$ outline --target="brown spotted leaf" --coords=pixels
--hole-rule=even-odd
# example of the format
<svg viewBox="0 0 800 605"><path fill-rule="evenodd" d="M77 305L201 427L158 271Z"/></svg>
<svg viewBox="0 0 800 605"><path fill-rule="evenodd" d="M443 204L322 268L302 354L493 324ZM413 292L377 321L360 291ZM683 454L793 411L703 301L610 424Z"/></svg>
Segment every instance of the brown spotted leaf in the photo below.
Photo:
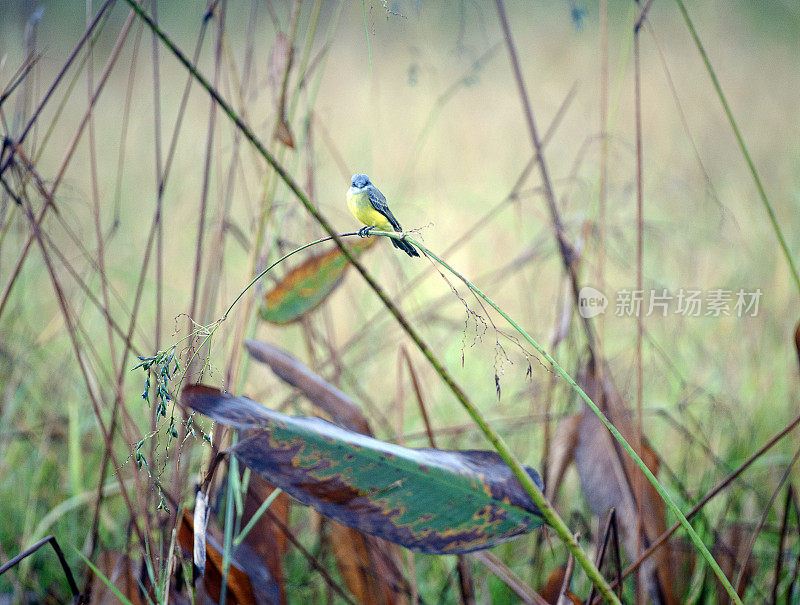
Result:
<svg viewBox="0 0 800 605"><path fill-rule="evenodd" d="M287 324L298 320L318 307L340 284L349 265L347 259L337 246L327 252L309 257L306 261L290 271L265 296L259 312L264 321L277 324ZM363 239L350 246L351 251L357 255L374 245L378 238L373 237Z"/></svg>
<svg viewBox="0 0 800 605"><path fill-rule="evenodd" d="M183 390L181 403L226 425L243 429L267 429L252 432L229 449L239 460L301 502L311 506L324 515L350 527L418 551L436 554L458 554L488 548L520 536L540 526L543 520L540 512L497 453L484 451L455 451L406 448L361 435L319 418L292 417L268 409L246 398L228 395L210 387L194 386ZM529 475L541 486L539 474L528 468Z"/></svg>

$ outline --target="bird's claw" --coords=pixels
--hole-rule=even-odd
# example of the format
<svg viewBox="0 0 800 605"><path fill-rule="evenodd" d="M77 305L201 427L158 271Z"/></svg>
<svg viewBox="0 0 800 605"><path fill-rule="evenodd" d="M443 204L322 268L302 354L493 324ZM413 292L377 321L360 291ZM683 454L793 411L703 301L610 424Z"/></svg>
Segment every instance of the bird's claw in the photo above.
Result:
<svg viewBox="0 0 800 605"><path fill-rule="evenodd" d="M358 231L358 235L362 238L369 236L370 233L374 227L372 226L367 226L362 228Z"/></svg>

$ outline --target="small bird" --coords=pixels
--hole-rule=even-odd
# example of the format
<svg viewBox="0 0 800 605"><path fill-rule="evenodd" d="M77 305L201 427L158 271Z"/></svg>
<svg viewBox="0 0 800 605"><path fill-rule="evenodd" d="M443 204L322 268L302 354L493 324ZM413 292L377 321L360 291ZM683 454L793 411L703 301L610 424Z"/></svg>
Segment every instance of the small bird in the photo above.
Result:
<svg viewBox="0 0 800 605"><path fill-rule="evenodd" d="M374 227L385 231L393 230L397 232L402 232L402 227L389 209L386 198L370 181L366 174L354 174L351 180L351 186L347 192L347 199L348 207L354 216L366 226L359 230L360 237L366 237ZM409 242L391 238L392 244L413 257L420 257L418 252Z"/></svg>

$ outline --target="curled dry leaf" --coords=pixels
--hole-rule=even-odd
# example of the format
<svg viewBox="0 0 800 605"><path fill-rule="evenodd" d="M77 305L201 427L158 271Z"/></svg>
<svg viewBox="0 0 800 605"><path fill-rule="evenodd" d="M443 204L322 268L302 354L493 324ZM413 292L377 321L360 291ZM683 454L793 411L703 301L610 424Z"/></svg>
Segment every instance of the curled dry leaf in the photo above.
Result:
<svg viewBox="0 0 800 605"><path fill-rule="evenodd" d="M308 368L299 360L284 350L268 343L248 338L245 344L248 352L254 359L269 366L280 379L303 392L309 401L330 417L336 423L361 434L372 435L369 424L353 400L338 388L330 384Z"/></svg>
<svg viewBox="0 0 800 605"><path fill-rule="evenodd" d="M193 518L194 521L193 526L193 564L197 572L197 576L201 577L205 574L206 554L206 533L208 518L208 502L206 494L202 490L198 490L196 494Z"/></svg>
<svg viewBox="0 0 800 605"><path fill-rule="evenodd" d="M561 591L567 571L567 566L563 565L552 570L544 586L540 592L541 597L548 603L552 605L557 605L561 596ZM567 591L565 597L569 602L578 605L583 603L572 591Z"/></svg>
<svg viewBox="0 0 800 605"><path fill-rule="evenodd" d="M396 553L396 546L378 538L364 534L334 521L331 525L331 543L337 565L348 588L358 602L366 605L379 604L393 605L407 602L406 595L410 594L411 588L399 569Z"/></svg>
<svg viewBox="0 0 800 605"><path fill-rule="evenodd" d="M557 426L552 438L546 476L547 481L545 495L549 502L554 502L567 468L574 460L574 454L578 439L578 431L582 417L581 413L570 416L564 417Z"/></svg>
<svg viewBox="0 0 800 605"><path fill-rule="evenodd" d="M552 499L570 461L575 462L583 491L590 508L595 516L602 517L613 507L617 511L621 539L630 559L636 558L637 550L637 511L634 488L637 477L642 487L643 499L641 504L643 536L639 536L643 550L666 529L665 505L653 486L617 443L599 419L588 407L581 414L565 418L555 432L551 459L548 464L548 497ZM629 443L634 444L634 433L630 410L619 393L607 377L602 387L593 367L587 367L581 374L579 382L589 397L603 408L609 418ZM671 604L677 603L671 543L666 543L640 567L640 576L653 602ZM658 474L658 457L644 441L640 456L653 474Z"/></svg>
<svg viewBox="0 0 800 605"><path fill-rule="evenodd" d="M202 587L214 602L219 602L221 596L223 560L222 549L218 540L211 536L210 526L206 535L206 561ZM227 593L228 602L244 604L261 602L266 603L273 603L277 601L257 601L251 580L238 561L238 557L234 554L232 558L228 574ZM192 554L194 547L194 524L193 517L188 511L184 511L177 537L178 543L187 555Z"/></svg>
<svg viewBox="0 0 800 605"><path fill-rule="evenodd" d="M262 515L245 538L244 544L248 545L261 560L269 572L270 577L274 578L278 591L278 601L283 604L287 602L285 583L282 561L288 547L286 535L274 523L273 518L277 517L285 527L289 522L289 498L285 493L281 493L272 503L269 509L272 515ZM244 501L244 508L242 516L242 527L246 525L275 488L261 477L253 474L250 478L246 495Z"/></svg>
<svg viewBox="0 0 800 605"><path fill-rule="evenodd" d="M277 122L273 136L286 146L295 149L295 141L289 125L285 118L282 118Z"/></svg>

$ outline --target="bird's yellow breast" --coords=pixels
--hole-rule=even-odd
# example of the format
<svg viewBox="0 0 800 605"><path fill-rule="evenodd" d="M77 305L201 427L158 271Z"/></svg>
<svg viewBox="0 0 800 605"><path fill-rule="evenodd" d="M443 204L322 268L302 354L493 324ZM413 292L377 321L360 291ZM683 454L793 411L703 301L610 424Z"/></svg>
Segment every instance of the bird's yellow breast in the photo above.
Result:
<svg viewBox="0 0 800 605"><path fill-rule="evenodd" d="M353 194L348 191L347 196L347 201L348 207L354 216L362 223L367 226L376 227L382 230L394 231L391 224L386 217L374 209L369 199L368 194L366 192Z"/></svg>

